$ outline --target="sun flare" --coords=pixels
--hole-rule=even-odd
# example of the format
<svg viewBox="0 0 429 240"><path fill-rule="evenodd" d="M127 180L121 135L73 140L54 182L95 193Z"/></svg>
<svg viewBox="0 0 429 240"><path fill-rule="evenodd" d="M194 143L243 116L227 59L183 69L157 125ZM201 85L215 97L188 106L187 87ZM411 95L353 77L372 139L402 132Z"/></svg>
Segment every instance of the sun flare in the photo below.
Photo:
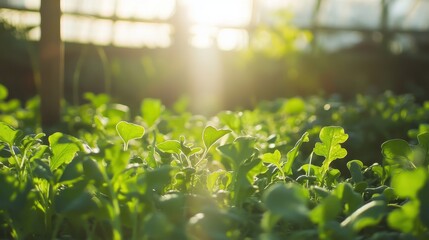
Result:
<svg viewBox="0 0 429 240"><path fill-rule="evenodd" d="M248 25L252 16L252 0L237 0L233 1L223 0L186 0L185 5L187 9L189 19L192 25L191 31L192 37L190 41L193 46L199 48L205 48L212 47L215 43L219 49L227 51L243 48L246 44L247 40L247 35L246 31L238 28Z"/></svg>

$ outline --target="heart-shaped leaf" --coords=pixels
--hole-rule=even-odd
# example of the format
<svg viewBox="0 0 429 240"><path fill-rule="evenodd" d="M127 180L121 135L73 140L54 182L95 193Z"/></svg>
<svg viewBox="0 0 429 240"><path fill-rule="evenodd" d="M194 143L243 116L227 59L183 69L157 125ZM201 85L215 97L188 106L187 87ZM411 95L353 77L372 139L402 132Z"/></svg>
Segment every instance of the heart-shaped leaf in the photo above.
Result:
<svg viewBox="0 0 429 240"><path fill-rule="evenodd" d="M124 150L127 150L128 148L129 141L136 139L142 138L145 132L145 130L142 126L124 121L120 121L116 126L116 129L119 135L123 141L124 143Z"/></svg>
<svg viewBox="0 0 429 240"><path fill-rule="evenodd" d="M211 126L208 126L204 129L203 134L203 138L204 144L207 150L217 141L222 137L227 134L231 132L230 130L218 130L215 128Z"/></svg>
<svg viewBox="0 0 429 240"><path fill-rule="evenodd" d="M18 137L21 135L21 131L17 130L10 126L5 123L1 122L0 123L0 142L4 142L10 145L10 146L14 145L14 143L17 137Z"/></svg>

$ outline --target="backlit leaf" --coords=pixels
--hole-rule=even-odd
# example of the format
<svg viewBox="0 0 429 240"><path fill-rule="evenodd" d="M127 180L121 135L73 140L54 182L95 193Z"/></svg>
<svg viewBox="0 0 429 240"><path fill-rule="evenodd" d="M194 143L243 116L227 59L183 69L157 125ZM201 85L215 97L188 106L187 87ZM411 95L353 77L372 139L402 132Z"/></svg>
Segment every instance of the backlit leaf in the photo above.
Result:
<svg viewBox="0 0 429 240"><path fill-rule="evenodd" d="M396 165L398 164L402 166L407 165L411 160L412 154L412 150L408 143L404 140L400 139L393 139L387 141L383 143L381 147L382 149L382 153L386 162L392 165Z"/></svg>
<svg viewBox="0 0 429 240"><path fill-rule="evenodd" d="M426 182L427 178L427 170L423 169L424 168L420 168L413 171L404 171L399 173L392 176L391 186L399 197L404 197L404 198L408 197L415 198L419 190L423 187Z"/></svg>
<svg viewBox="0 0 429 240"><path fill-rule="evenodd" d="M19 130L17 130L5 123L1 122L0 123L0 142L3 142L9 144L10 146L14 145L15 140L21 135L21 131Z"/></svg>
<svg viewBox="0 0 429 240"><path fill-rule="evenodd" d="M273 164L276 166L278 166L280 165L281 155L280 151L276 150L275 151L274 153L267 153L263 154L261 158L263 162Z"/></svg>
<svg viewBox="0 0 429 240"><path fill-rule="evenodd" d="M255 138L245 137L240 137L236 139L235 139L233 143L226 144L218 147L217 149L226 157L230 160L231 160L232 166L236 169L239 165L241 163L245 160L249 158L258 151L253 147L255 142Z"/></svg>
<svg viewBox="0 0 429 240"><path fill-rule="evenodd" d="M348 134L344 134L344 130L342 127L334 126L327 127L323 127L320 132L319 137L322 142L317 142L314 148L314 153L320 156L326 157L324 161L323 160L322 171L325 174L333 160L344 158L347 154L346 149L342 148L340 144L345 142L348 138Z"/></svg>
<svg viewBox="0 0 429 240"><path fill-rule="evenodd" d="M114 147L108 148L105 149L105 156L106 160L110 162L109 170L115 175L119 174L120 173L126 168L129 162L130 158L130 152L128 151L122 151L119 145L115 145Z"/></svg>
<svg viewBox="0 0 429 240"><path fill-rule="evenodd" d="M387 219L389 226L393 228L401 231L407 233L412 232L415 227L416 219L419 213L419 205L417 201L410 201L403 205L401 208L393 210L388 216Z"/></svg>
<svg viewBox="0 0 429 240"><path fill-rule="evenodd" d="M310 218L314 223L318 223L318 224L326 222L330 220L334 220L341 212L342 208L340 199L336 196L332 195L330 195L325 198L312 210L310 214Z"/></svg>
<svg viewBox="0 0 429 240"><path fill-rule="evenodd" d="M211 126L208 126L204 129L203 134L203 139L205 147L208 149L217 141L222 137L231 132L230 130L219 130Z"/></svg>
<svg viewBox="0 0 429 240"><path fill-rule="evenodd" d="M124 150L127 150L128 148L129 141L136 139L142 138L145 132L145 130L142 126L124 121L120 121L116 126L116 129L119 135L123 141L124 143Z"/></svg>
<svg viewBox="0 0 429 240"><path fill-rule="evenodd" d="M297 142L293 148L287 154L287 162L284 164L283 169L284 173L287 175L291 175L292 173L292 167L293 163L298 155L300 149L302 144L309 141L308 134L309 136L308 132L305 132Z"/></svg>
<svg viewBox="0 0 429 240"><path fill-rule="evenodd" d="M161 102L160 100L156 99L146 98L148 99L144 99L141 105L141 112L143 119L146 123L148 127L151 127L156 124L159 119L165 108L165 107Z"/></svg>
<svg viewBox="0 0 429 240"><path fill-rule="evenodd" d="M355 192L353 188L350 183L347 183L343 182L339 184L338 184L336 189L335 190L335 195L341 200L345 207L345 210L344 208L346 214L349 214L355 211L363 205L363 199L360 193Z"/></svg>
<svg viewBox="0 0 429 240"><path fill-rule="evenodd" d="M158 149L162 151L163 152L167 153L171 153L180 154L181 153L181 149L182 147L180 142L176 140L167 140L165 141L160 143L156 145Z"/></svg>
<svg viewBox="0 0 429 240"><path fill-rule="evenodd" d="M303 112L305 109L305 102L300 98L289 98L284 104L282 108L282 111L288 114L297 114Z"/></svg>
<svg viewBox="0 0 429 240"><path fill-rule="evenodd" d="M80 149L78 143L77 145L76 140L74 137L58 132L53 134L48 138L50 147L52 151L53 155L50 162L50 167L52 171L56 169L63 164L71 162L75 155Z"/></svg>

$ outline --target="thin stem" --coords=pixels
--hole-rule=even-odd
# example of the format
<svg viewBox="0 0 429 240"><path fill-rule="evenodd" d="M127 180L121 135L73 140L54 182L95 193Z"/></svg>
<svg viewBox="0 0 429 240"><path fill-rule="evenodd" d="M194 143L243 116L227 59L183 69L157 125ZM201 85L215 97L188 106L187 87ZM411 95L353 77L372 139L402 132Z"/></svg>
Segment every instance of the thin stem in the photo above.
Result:
<svg viewBox="0 0 429 240"><path fill-rule="evenodd" d="M24 175L23 166L24 162L21 158L21 161L16 154L14 149L13 146L14 145L8 144L11 154L16 163L18 170L18 177L21 181L22 180L24 179Z"/></svg>
<svg viewBox="0 0 429 240"><path fill-rule="evenodd" d="M310 155L309 162L309 164L307 172L307 177L309 177L310 175L312 161L313 155L314 152L312 151ZM307 178L307 188L309 188L309 179Z"/></svg>
<svg viewBox="0 0 429 240"><path fill-rule="evenodd" d="M108 186L108 189L111 196L111 202L113 209L113 216L111 216L112 220L113 228L113 239L116 240L120 240L122 237L121 225L120 214L120 208L116 193L110 180L107 175L106 171L102 171L103 177Z"/></svg>
<svg viewBox="0 0 429 240"><path fill-rule="evenodd" d="M55 225L53 230L52 233L51 239L53 240L57 239L57 236L64 218L63 216L59 215L57 220L55 221Z"/></svg>

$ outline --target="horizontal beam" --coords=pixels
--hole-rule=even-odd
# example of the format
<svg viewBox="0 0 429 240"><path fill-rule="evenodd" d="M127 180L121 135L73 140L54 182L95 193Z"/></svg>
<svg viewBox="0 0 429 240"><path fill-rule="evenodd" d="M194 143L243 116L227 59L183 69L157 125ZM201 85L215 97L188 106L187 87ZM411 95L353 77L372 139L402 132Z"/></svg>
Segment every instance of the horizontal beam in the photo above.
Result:
<svg viewBox="0 0 429 240"><path fill-rule="evenodd" d="M326 26L322 25L312 26L304 26L294 25L299 29L315 32L351 32L349 31L360 32L366 34L378 33L395 34L405 34L419 36L429 36L429 29L425 30L415 29L391 28L384 29L376 28L370 28L351 26L352 27L342 26ZM73 11L65 11L64 14L81 17L86 17L106 20L117 21L140 22L146 23L173 24L171 20L153 19L126 18L114 16L108 17L95 14L86 14ZM36 9L29 9L22 7L9 6L9 5L0 2L0 8L8 9L12 10L32 12L40 12ZM239 26L217 25L213 27L224 28L233 28L240 29L253 30L257 28L257 25L253 24L255 25Z"/></svg>

